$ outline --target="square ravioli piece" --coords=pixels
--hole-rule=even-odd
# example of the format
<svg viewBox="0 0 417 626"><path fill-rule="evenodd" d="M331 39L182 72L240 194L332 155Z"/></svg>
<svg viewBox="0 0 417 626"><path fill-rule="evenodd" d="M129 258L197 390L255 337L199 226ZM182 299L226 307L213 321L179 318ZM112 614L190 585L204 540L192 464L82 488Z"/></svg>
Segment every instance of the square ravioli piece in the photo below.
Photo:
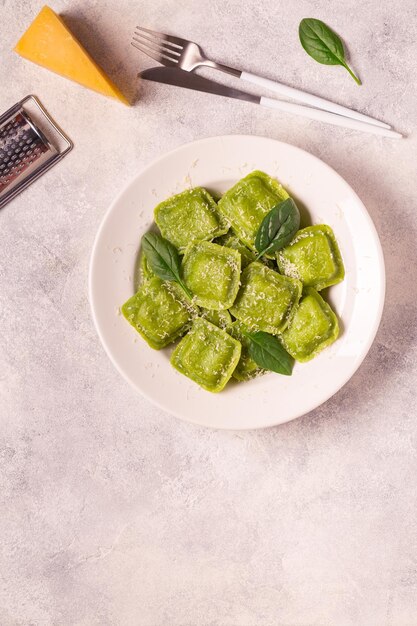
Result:
<svg viewBox="0 0 417 626"><path fill-rule="evenodd" d="M218 208L220 212L230 224L234 232L241 241L250 248L255 250L254 244L257 232L264 217L278 203L288 198L288 194L278 181L260 171L254 171L239 181L225 193L218 203Z"/></svg>
<svg viewBox="0 0 417 626"><path fill-rule="evenodd" d="M290 244L277 253L277 262L281 273L301 280L305 286L313 287L318 291L340 282L344 279L344 267L340 251L332 229L326 225L314 225L298 231Z"/></svg>
<svg viewBox="0 0 417 626"><path fill-rule="evenodd" d="M302 291L302 285L300 281L280 275L275 271L258 262L253 262L245 268L241 276L241 286L233 306L230 310L231 314L253 331L261 330L271 334L279 334L287 327L293 315Z"/></svg>
<svg viewBox="0 0 417 626"><path fill-rule="evenodd" d="M195 241L210 240L227 232L228 225L218 212L216 203L209 193L202 187L196 187L173 196L162 202L155 208L154 213L155 221L163 236L172 242L182 253L186 246Z"/></svg>
<svg viewBox="0 0 417 626"><path fill-rule="evenodd" d="M171 356L171 363L174 368L198 384L204 389L211 392L220 392L225 386L231 377L240 358L241 352L241 344L222 329L201 318L196 318L193 323L191 330L184 336L174 350Z"/></svg>
<svg viewBox="0 0 417 626"><path fill-rule="evenodd" d="M238 251L209 242L194 243L187 249L183 259L182 267L184 280L187 286L194 295L193 301L198 305L211 310L223 310L231 307L236 297L239 287L241 264L241 257Z"/></svg>
<svg viewBox="0 0 417 626"><path fill-rule="evenodd" d="M339 326L337 318L330 306L320 295L315 289L307 287L304 291L303 296L296 311L291 323L281 336L282 342L287 351L292 356L298 361L303 362L309 361L326 347L330 345L337 339L339 332Z"/></svg>
<svg viewBox="0 0 417 626"><path fill-rule="evenodd" d="M122 313L126 319L148 343L153 349L160 349L171 343L186 331L191 318L191 313L185 302L181 300L169 284L156 277L150 279L140 287L137 293L128 300L121 308Z"/></svg>

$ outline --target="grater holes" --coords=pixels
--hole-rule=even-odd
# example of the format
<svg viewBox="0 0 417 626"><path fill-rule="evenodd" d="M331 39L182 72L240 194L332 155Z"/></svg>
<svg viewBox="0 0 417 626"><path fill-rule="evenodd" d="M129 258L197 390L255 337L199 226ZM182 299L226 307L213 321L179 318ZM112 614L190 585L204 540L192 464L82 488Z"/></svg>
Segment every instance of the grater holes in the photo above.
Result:
<svg viewBox="0 0 417 626"><path fill-rule="evenodd" d="M28 177L29 181L37 171L45 168L45 162L52 158L48 153L51 149L36 132L28 122L25 116L18 113L0 125L0 206L4 198L4 194L13 194ZM11 190L6 190L10 184ZM45 151L45 159L42 158Z"/></svg>

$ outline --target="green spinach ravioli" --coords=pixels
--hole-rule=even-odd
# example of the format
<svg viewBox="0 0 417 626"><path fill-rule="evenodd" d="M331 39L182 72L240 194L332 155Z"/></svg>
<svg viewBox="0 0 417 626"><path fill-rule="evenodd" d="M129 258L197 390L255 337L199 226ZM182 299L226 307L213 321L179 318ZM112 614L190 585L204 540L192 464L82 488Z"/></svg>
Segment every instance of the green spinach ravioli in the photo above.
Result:
<svg viewBox="0 0 417 626"><path fill-rule="evenodd" d="M298 231L290 244L277 253L277 263L282 274L295 277L301 280L305 286L313 287L318 291L340 282L344 279L344 266L336 239L330 226L324 225L314 225Z"/></svg>
<svg viewBox="0 0 417 626"><path fill-rule="evenodd" d="M208 191L200 187L196 187L173 196L159 204L154 211L155 221L163 236L176 246L181 253L191 242L207 240L211 240L227 232L229 228L227 221L220 214L216 203Z"/></svg>
<svg viewBox="0 0 417 626"><path fill-rule="evenodd" d="M211 310L219 310L228 309L233 305L239 288L241 267L241 254L236 250L213 243L207 242L199 242L191 245L186 251L182 264L184 279L186 284L194 295L194 299L196 304Z"/></svg>
<svg viewBox="0 0 417 626"><path fill-rule="evenodd" d="M236 183L220 200L218 204L219 211L230 224L234 233L243 244L254 250L254 244L257 232L263 219L277 203L290 197L287 192L277 180L260 171L254 171Z"/></svg>
<svg viewBox="0 0 417 626"><path fill-rule="evenodd" d="M241 344L225 331L221 329L202 318L196 318L190 331L178 344L171 356L171 364L179 371L198 383L202 388L212 392L218 392L222 390L230 379L239 361L241 353Z"/></svg>
<svg viewBox="0 0 417 626"><path fill-rule="evenodd" d="M339 334L339 322L335 313L319 292L343 280L345 272L341 253L331 226L323 224L308 226L295 233L287 245L268 257L257 251L255 241L262 222L269 224L274 214L270 211L290 196L276 179L258 170L250 173L232 186L217 203L206 189L199 187L177 194L160 203L155 209L155 221L162 235L148 234L146 254L141 250L138 264L139 288L120 308L123 316L151 347L158 350L175 344L170 360L175 369L205 390L215 393L220 392L233 379L236 385L272 371L291 374L293 360L303 363L311 360L336 341ZM279 342L279 349L292 364L286 373L270 363L271 353L262 358L259 341L266 338L273 349ZM252 341L257 341L257 350L253 349Z"/></svg>
<svg viewBox="0 0 417 626"><path fill-rule="evenodd" d="M168 283L162 281L155 276L143 284L135 295L130 298L121 308L122 313L127 320L147 342L153 349L160 349L170 344L184 332L191 319L190 312L186 305L176 296L175 292Z"/></svg>
<svg viewBox="0 0 417 626"><path fill-rule="evenodd" d="M285 329L294 313L302 292L302 285L300 281L279 274L275 271L258 262L253 262L242 271L241 286L234 304L229 311L233 316L254 331L263 331L275 335L280 333Z"/></svg>

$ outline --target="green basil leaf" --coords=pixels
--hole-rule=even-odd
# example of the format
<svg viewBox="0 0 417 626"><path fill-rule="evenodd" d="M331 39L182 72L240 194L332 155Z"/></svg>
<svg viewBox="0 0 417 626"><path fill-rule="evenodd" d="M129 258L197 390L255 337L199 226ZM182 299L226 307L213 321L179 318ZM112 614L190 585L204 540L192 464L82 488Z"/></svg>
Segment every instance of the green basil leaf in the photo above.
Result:
<svg viewBox="0 0 417 626"><path fill-rule="evenodd" d="M258 230L255 242L255 246L258 253L258 258L265 254L269 254L282 248L290 242L299 228L300 222L300 214L297 206L292 198L288 198L272 208L270 212L264 217Z"/></svg>
<svg viewBox="0 0 417 626"><path fill-rule="evenodd" d="M359 86L361 82L348 65L345 59L345 54L343 44L339 36L320 20L312 18L306 18L300 21L299 30L299 36L301 44L306 52L315 60L321 64L332 65L341 65L346 69Z"/></svg>
<svg viewBox="0 0 417 626"><path fill-rule="evenodd" d="M294 362L294 360L283 347L278 338L262 331L251 333L244 333L249 338L250 342L248 350L251 357L261 368L285 375L291 375Z"/></svg>
<svg viewBox="0 0 417 626"><path fill-rule="evenodd" d="M182 281L181 276L181 264L179 254L174 245L157 233L150 232L143 235L141 243L143 251L151 269L157 276L163 280L177 282L191 299L192 294Z"/></svg>

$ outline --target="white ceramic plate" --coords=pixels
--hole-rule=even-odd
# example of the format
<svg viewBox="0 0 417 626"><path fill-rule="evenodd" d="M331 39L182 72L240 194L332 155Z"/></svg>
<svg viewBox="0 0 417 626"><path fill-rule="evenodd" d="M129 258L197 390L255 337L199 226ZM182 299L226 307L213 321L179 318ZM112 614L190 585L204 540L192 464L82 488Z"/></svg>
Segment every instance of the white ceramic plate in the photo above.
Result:
<svg viewBox="0 0 417 626"><path fill-rule="evenodd" d="M362 202L346 182L332 169L317 158L299 148L264 137L234 135L209 138L187 144L163 156L142 171L114 201L103 220L95 240L90 267L90 298L95 325L104 347L115 366L135 388L164 410L184 420L215 428L248 429L272 426L291 420L312 410L336 393L354 374L370 348L381 318L385 287L384 263L380 243L374 226ZM310 363L296 364L291 378L272 373L245 383L230 383L222 393L214 394L205 391L173 369L169 362L170 350L153 351L119 313L119 307L134 293L136 264L141 237L153 221L153 210L158 202L191 186L201 185L218 194L222 194L239 179L254 169L260 169L277 178L297 200L302 210L302 225L325 222L333 228L341 249L346 271L345 281L329 290L329 298L341 321L341 337Z"/></svg>

